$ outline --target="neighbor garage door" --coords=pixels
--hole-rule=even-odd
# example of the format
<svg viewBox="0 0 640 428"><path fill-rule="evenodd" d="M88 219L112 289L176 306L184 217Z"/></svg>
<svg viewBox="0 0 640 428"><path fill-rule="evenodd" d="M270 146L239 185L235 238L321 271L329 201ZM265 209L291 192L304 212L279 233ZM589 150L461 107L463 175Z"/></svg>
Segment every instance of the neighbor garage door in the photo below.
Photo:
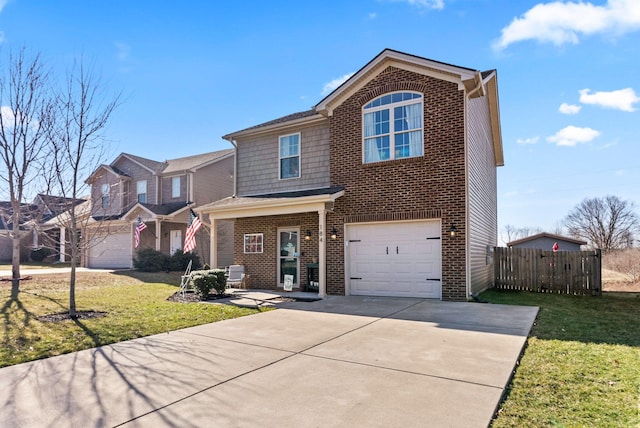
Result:
<svg viewBox="0 0 640 428"><path fill-rule="evenodd" d="M132 261L131 248L132 244L130 232L124 233L113 233L95 240L94 244L88 249L88 266L92 268L130 268Z"/></svg>
<svg viewBox="0 0 640 428"><path fill-rule="evenodd" d="M346 231L348 243L347 252L347 281L350 287L350 294L355 295L390 296L430 298L441 298L442 261L441 252L441 229L439 220L377 223L347 225Z"/></svg>

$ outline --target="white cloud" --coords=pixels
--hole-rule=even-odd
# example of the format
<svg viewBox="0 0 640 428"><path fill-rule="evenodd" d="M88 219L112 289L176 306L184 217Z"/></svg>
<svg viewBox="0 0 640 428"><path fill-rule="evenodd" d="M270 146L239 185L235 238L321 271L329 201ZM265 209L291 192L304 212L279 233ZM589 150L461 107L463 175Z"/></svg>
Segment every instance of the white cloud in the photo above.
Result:
<svg viewBox="0 0 640 428"><path fill-rule="evenodd" d="M567 43L577 44L580 36L584 36L601 33L615 36L640 29L640 2L636 0L609 0L603 5L597 5L587 2L572 2L558 1L537 4L522 15L516 18L506 27L502 29L501 36L493 45L494 49L501 50L513 43L526 40L536 40L540 42L549 42L558 46Z"/></svg>
<svg viewBox="0 0 640 428"><path fill-rule="evenodd" d="M554 143L559 146L576 146L577 144L590 142L601 134L599 131L586 127L567 126L552 136L546 138L547 141Z"/></svg>
<svg viewBox="0 0 640 428"><path fill-rule="evenodd" d="M626 88L624 89L607 92L602 91L591 93L591 89L583 89L579 91L580 95L580 102L584 104L598 105L605 108L615 109L630 112L636 111L632 104L640 102L640 99L632 88Z"/></svg>
<svg viewBox="0 0 640 428"><path fill-rule="evenodd" d="M353 76L354 72L353 72L346 74L341 77L334 79L323 86L322 95L327 95L338 87L352 76Z"/></svg>
<svg viewBox="0 0 640 428"><path fill-rule="evenodd" d="M120 42L115 42L114 45L116 48L116 56L119 61L125 61L130 58L131 49L130 45Z"/></svg>
<svg viewBox="0 0 640 428"><path fill-rule="evenodd" d="M522 139L523 138L518 138L516 141L517 144L524 145L529 145L536 144L539 140L539 136L535 136L535 137L528 138Z"/></svg>
<svg viewBox="0 0 640 428"><path fill-rule="evenodd" d="M12 108L8 106L0 106L0 116L2 116L2 119L4 123L5 128L12 127L14 124L15 120L15 116Z"/></svg>
<svg viewBox="0 0 640 428"><path fill-rule="evenodd" d="M420 8L439 10L442 10L444 7L444 0L390 0L396 2L405 2L412 6Z"/></svg>
<svg viewBox="0 0 640 428"><path fill-rule="evenodd" d="M581 110L581 106L569 104L567 103L562 103L559 108L559 112L563 114L577 114Z"/></svg>
<svg viewBox="0 0 640 428"><path fill-rule="evenodd" d="M0 12L2 11L4 7L8 4L9 0L0 0Z"/></svg>
<svg viewBox="0 0 640 428"><path fill-rule="evenodd" d="M372 20L376 18L377 17L377 13L373 12L368 14L368 18Z"/></svg>

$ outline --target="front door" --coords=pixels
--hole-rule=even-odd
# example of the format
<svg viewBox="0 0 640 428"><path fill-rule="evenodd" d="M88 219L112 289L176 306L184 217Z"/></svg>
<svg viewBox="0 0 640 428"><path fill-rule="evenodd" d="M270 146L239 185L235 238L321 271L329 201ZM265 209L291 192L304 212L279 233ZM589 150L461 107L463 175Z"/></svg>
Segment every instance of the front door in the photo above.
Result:
<svg viewBox="0 0 640 428"><path fill-rule="evenodd" d="M173 255L178 249L182 249L182 231L180 230L171 230L170 233L170 255Z"/></svg>
<svg viewBox="0 0 640 428"><path fill-rule="evenodd" d="M298 288L300 283L299 278L299 238L300 232L299 228L280 228L278 232L278 282L280 287L284 287L285 279L292 280L294 287Z"/></svg>

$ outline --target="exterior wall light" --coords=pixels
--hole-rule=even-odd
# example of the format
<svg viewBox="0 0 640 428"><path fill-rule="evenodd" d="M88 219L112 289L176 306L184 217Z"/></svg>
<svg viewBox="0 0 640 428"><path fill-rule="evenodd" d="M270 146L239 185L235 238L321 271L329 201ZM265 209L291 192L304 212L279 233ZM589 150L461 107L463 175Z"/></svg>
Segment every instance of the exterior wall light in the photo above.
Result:
<svg viewBox="0 0 640 428"><path fill-rule="evenodd" d="M331 232L330 238L333 240L336 240L337 238L337 231L335 227L334 227Z"/></svg>
<svg viewBox="0 0 640 428"><path fill-rule="evenodd" d="M307 230L304 237L305 240L308 241L311 239L311 231L309 230Z"/></svg>
<svg viewBox="0 0 640 428"><path fill-rule="evenodd" d="M452 222L448 230L450 237L453 238L455 237L457 233L457 229L454 223Z"/></svg>

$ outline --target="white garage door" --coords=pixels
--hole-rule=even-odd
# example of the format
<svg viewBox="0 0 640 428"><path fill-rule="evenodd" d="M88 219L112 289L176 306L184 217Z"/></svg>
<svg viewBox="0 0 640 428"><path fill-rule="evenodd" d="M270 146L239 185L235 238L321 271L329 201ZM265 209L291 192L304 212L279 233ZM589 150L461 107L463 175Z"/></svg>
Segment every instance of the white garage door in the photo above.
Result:
<svg viewBox="0 0 640 428"><path fill-rule="evenodd" d="M347 278L351 295L395 296L402 297L441 298L442 261L441 250L441 233L440 220L361 224L348 225L346 230L348 242L347 255Z"/></svg>
<svg viewBox="0 0 640 428"><path fill-rule="evenodd" d="M95 244L91 246L88 251L88 266L92 268L130 268L132 263L131 249L132 245L131 236L129 232L124 233L116 233L101 237L96 239Z"/></svg>

